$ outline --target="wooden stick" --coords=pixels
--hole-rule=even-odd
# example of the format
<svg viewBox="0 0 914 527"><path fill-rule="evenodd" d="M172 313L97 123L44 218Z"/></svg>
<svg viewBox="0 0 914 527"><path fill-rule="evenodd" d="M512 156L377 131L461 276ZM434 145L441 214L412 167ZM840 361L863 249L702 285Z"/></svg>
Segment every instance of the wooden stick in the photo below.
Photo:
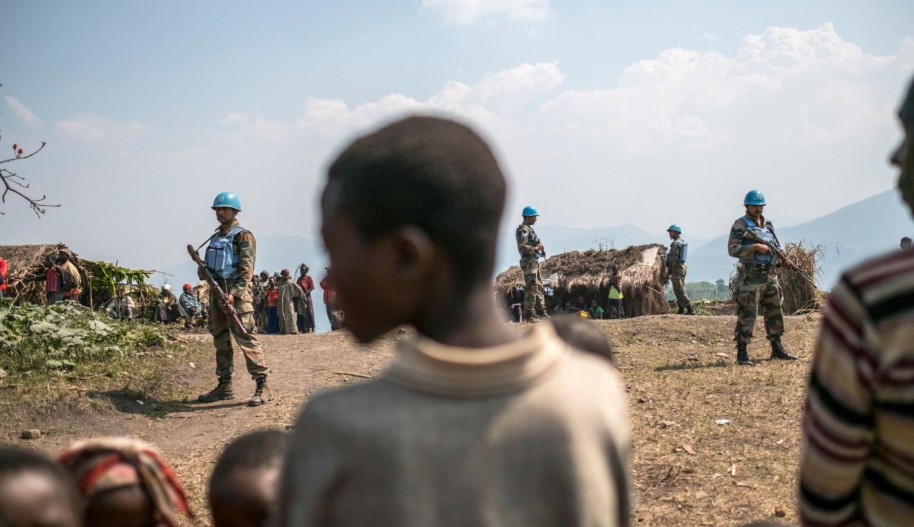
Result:
<svg viewBox="0 0 914 527"><path fill-rule="evenodd" d="M366 375L357 373L345 372L334 372L334 374L341 375L346 375L363 378L369 379L373 377Z"/></svg>

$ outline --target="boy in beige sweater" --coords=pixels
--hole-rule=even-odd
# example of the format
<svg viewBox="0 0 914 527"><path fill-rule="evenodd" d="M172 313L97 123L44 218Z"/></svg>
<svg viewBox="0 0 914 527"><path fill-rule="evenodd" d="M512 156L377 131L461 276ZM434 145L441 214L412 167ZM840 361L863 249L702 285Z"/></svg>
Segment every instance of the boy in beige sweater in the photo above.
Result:
<svg viewBox="0 0 914 527"><path fill-rule="evenodd" d="M282 478L277 526L319 526L614 526L628 523L627 470L629 431L624 391L614 370L601 358L579 352L558 338L551 324L540 324L527 337L519 337L501 318L490 287L498 229L505 198L505 180L489 147L470 128L438 118L412 117L354 141L332 164L322 198L323 236L331 261L331 278L350 331L360 342L369 342L406 323L418 329L418 339L401 342L398 359L376 380L314 396L305 406L296 423Z"/></svg>

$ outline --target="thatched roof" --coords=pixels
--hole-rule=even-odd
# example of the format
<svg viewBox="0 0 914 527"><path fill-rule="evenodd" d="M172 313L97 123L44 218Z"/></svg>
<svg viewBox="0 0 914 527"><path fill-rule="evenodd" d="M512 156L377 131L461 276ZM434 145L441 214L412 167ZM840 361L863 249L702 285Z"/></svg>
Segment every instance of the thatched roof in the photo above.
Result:
<svg viewBox="0 0 914 527"><path fill-rule="evenodd" d="M651 279L657 264L665 258L666 248L661 245L641 245L619 250L615 249L605 250L571 251L553 256L541 265L541 275L545 277L557 275L557 280L550 286L556 290L585 289L595 291L605 289L611 276L610 269L613 264L617 265L625 281L643 282ZM524 285L523 273L517 265L498 275L495 285L504 290Z"/></svg>
<svg viewBox="0 0 914 527"><path fill-rule="evenodd" d="M583 252L571 251L553 256L540 265L540 273L543 278L555 277L550 285L557 300L580 295L595 297L602 304L608 289L608 283L611 276L610 267L617 265L622 277L623 302L627 315L632 316L669 313L669 306L663 297L663 283L666 279L663 262L666 255L666 246L652 244L629 247L625 249L591 250ZM496 288L506 293L517 287L524 287L524 276L519 266L514 266L496 277Z"/></svg>
<svg viewBox="0 0 914 527"><path fill-rule="evenodd" d="M4 258L9 264L11 271L20 271L31 267L43 265L42 264L46 255L52 254L56 256L60 247L66 249L66 245L62 244L43 244L41 245L14 245L0 246L0 257Z"/></svg>

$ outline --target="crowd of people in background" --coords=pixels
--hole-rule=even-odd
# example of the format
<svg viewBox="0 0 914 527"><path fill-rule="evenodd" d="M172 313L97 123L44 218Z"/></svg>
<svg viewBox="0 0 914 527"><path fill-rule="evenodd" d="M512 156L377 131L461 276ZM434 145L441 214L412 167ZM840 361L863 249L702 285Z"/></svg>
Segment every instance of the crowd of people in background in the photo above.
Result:
<svg viewBox="0 0 914 527"><path fill-rule="evenodd" d="M314 303L312 293L315 289L314 279L309 275L310 268L305 264L301 264L298 269L299 276L294 281L289 270L284 269L271 275L265 270L252 279L252 291L256 326L258 332L266 334L293 335L303 333L314 333L316 326ZM343 313L333 305L335 293L325 277L320 283L323 293L323 297L332 331L343 329Z"/></svg>

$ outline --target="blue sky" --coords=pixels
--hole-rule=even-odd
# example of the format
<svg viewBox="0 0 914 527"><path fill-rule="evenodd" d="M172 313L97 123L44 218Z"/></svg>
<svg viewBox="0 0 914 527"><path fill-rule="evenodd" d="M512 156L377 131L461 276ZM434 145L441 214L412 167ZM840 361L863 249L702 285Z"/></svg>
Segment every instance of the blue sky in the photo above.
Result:
<svg viewBox="0 0 914 527"><path fill-rule="evenodd" d="M495 144L512 185L511 208L530 202L545 210L543 223L591 227L630 223L656 233L675 221L708 238L727 228L740 209L721 205L760 185L782 206L771 215L807 220L891 187L894 175L883 160L899 134L891 112L914 68L914 3L901 1L631 2L520 0L420 0L377 2L86 2L25 2L5 1L0 26L0 150L16 142L29 147L48 141L40 156L11 166L62 207L39 220L15 200L2 205L0 244L66 241L86 255L144 267L161 267L183 260L182 244L204 238L214 224L207 203L219 190L235 190L248 204L243 219L258 234L316 235L316 197L322 170L345 141L390 119L414 111L445 113L474 124Z"/></svg>

